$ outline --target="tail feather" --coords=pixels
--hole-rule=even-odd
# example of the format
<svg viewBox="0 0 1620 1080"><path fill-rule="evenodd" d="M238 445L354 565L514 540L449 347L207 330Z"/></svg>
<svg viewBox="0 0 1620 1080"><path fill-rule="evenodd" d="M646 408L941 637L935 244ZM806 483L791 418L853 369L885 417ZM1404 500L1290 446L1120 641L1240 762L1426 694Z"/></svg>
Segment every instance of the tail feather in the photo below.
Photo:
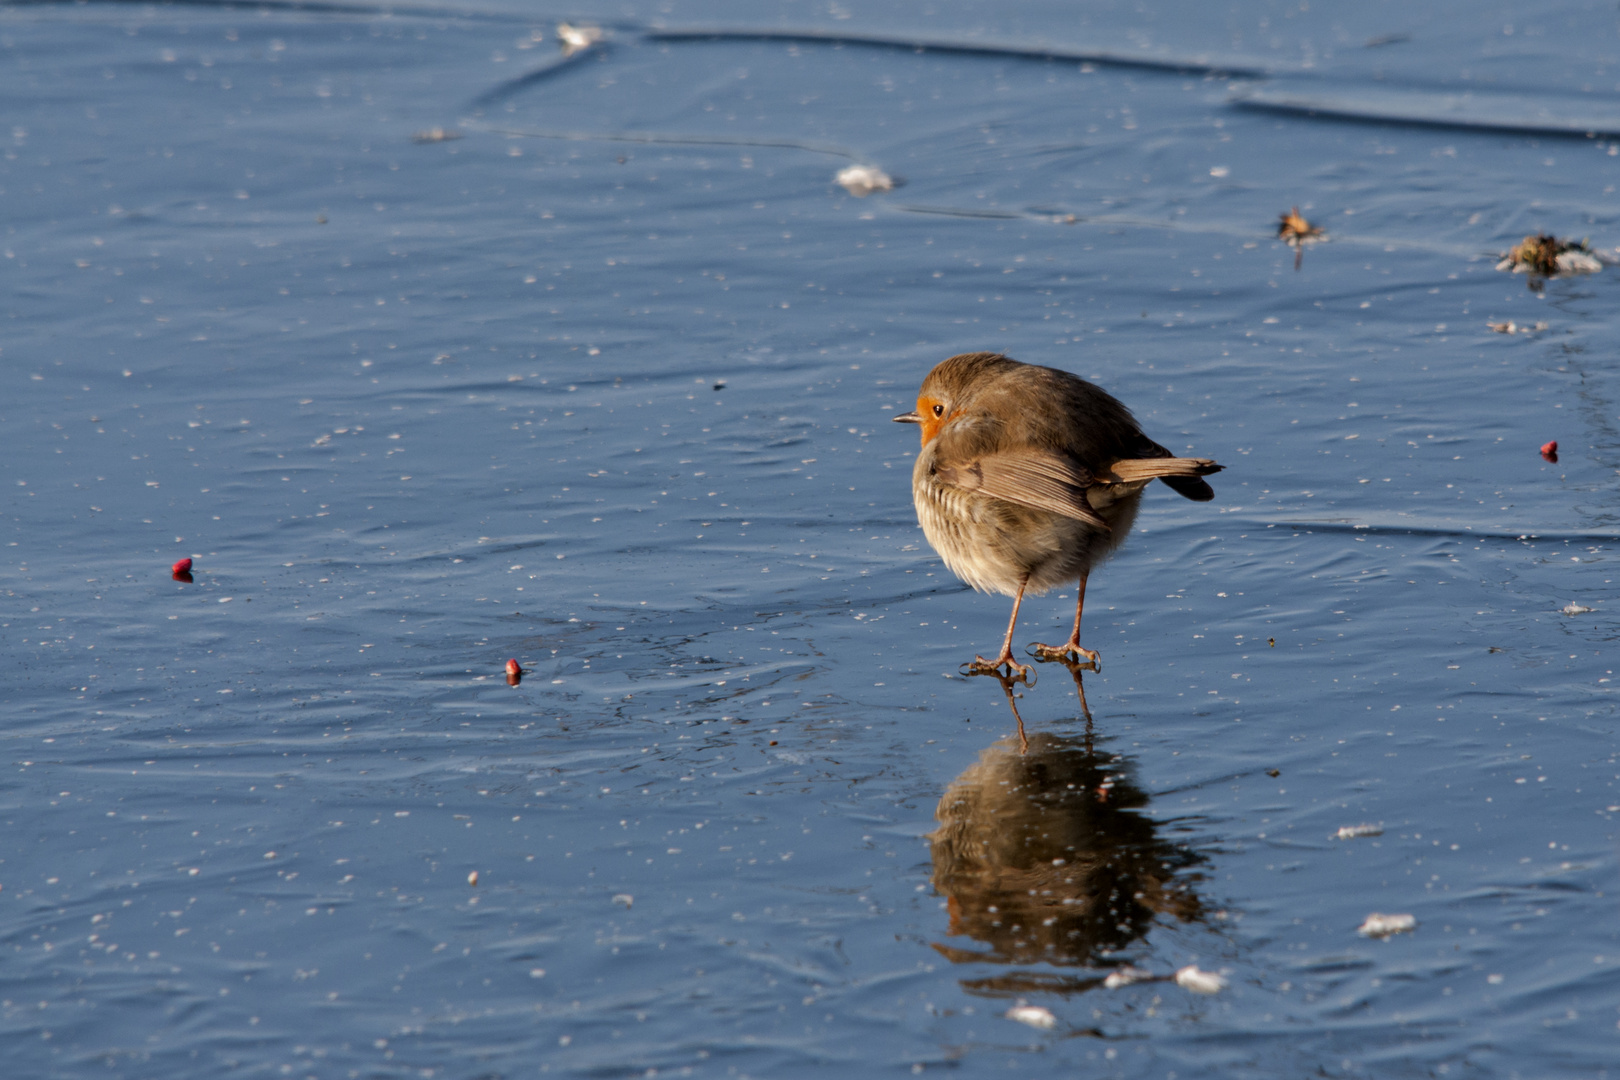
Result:
<svg viewBox="0 0 1620 1080"><path fill-rule="evenodd" d="M1116 482L1132 482L1154 478L1173 477L1199 477L1222 471L1223 467L1209 459L1163 457L1121 460L1113 463L1099 473L1099 478L1107 478L1107 473L1112 473Z"/></svg>
<svg viewBox="0 0 1620 1080"><path fill-rule="evenodd" d="M1161 481L1182 496L1193 501L1204 502L1213 500L1215 494L1211 486L1202 479L1197 477L1160 477Z"/></svg>
<svg viewBox="0 0 1620 1080"><path fill-rule="evenodd" d="M1158 478L1179 494L1194 501L1208 501L1214 498L1213 489L1200 478L1222 471L1224 467L1209 459L1165 457L1120 460L1098 473L1098 480L1120 483L1138 482Z"/></svg>

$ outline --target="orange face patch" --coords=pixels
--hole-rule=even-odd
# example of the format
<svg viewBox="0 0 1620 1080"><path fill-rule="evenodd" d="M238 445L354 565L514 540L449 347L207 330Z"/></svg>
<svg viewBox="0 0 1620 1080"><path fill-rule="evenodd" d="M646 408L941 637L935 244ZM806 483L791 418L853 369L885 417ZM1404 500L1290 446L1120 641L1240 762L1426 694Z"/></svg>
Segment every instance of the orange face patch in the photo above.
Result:
<svg viewBox="0 0 1620 1080"><path fill-rule="evenodd" d="M924 396L918 398L916 414L920 419L921 435L921 443L924 447L935 438L950 415L943 404L935 399Z"/></svg>

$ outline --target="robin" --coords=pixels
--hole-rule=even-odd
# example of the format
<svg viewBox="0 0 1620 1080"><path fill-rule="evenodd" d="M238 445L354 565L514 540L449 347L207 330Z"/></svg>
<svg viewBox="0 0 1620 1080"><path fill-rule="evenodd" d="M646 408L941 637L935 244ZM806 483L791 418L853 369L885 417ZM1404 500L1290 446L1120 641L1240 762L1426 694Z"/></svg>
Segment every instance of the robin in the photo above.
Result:
<svg viewBox="0 0 1620 1080"><path fill-rule="evenodd" d="M921 427L921 449L912 472L914 501L923 533L951 571L977 590L1012 596L1015 601L1000 653L993 662L976 655L969 673L1027 678L1031 668L1016 662L1010 648L1022 597L1078 580L1074 630L1062 646L1034 644L1030 653L1043 661L1079 657L1096 666L1100 654L1081 646L1079 633L1089 572L1122 542L1134 521L1143 488L1156 478L1187 499L1209 502L1215 493L1202 478L1223 469L1211 459L1177 457L1144 434L1127 408L1103 389L1067 372L1021 363L994 352L955 355L936 366L921 383L916 410L891 419Z"/></svg>

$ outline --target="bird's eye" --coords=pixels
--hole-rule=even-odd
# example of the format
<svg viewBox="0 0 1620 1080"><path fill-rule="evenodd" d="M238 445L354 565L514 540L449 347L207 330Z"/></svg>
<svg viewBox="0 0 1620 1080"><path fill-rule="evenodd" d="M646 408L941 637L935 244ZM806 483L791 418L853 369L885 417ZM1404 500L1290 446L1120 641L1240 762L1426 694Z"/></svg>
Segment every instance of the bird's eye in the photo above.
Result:
<svg viewBox="0 0 1620 1080"><path fill-rule="evenodd" d="M939 404L935 404L932 408L932 411L935 417L939 417L943 415L944 409L943 405Z"/></svg>

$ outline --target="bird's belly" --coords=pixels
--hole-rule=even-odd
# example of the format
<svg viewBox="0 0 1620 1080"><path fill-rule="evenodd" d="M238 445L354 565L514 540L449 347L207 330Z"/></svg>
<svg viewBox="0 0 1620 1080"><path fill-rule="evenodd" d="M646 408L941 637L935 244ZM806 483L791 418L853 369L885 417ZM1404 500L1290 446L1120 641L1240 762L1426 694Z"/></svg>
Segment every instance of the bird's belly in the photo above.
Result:
<svg viewBox="0 0 1620 1080"><path fill-rule="evenodd" d="M1106 532L1075 519L942 485L924 474L914 485L914 503L925 536L950 570L976 590L1014 595L1027 577L1026 590L1037 595L1059 585L1073 582L1120 544L1134 519L1136 499L1129 496L1110 503L1099 512L1112 529Z"/></svg>

